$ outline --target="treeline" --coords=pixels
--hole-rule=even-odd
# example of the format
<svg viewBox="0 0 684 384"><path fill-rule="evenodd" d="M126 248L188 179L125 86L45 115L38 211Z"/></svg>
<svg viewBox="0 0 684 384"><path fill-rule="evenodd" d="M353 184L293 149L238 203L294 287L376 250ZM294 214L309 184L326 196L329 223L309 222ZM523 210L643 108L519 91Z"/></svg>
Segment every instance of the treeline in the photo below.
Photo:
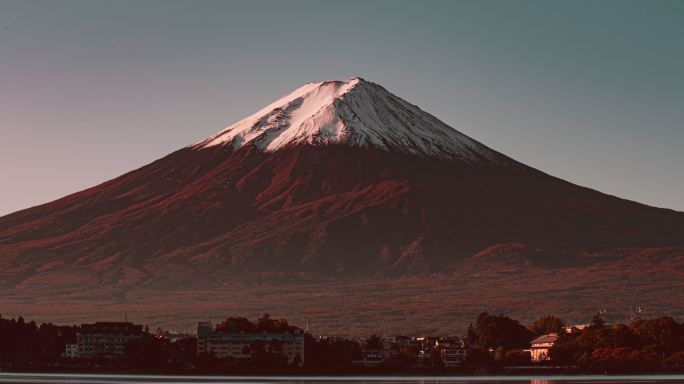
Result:
<svg viewBox="0 0 684 384"><path fill-rule="evenodd" d="M299 329L292 325L290 325L286 319L281 319L273 318L267 313L266 313L254 322L244 317L231 317L224 320L215 326L215 331L220 332L243 333L261 333L265 332L276 333L290 333Z"/></svg>
<svg viewBox="0 0 684 384"><path fill-rule="evenodd" d="M124 354L120 360L102 359L91 359L86 362L75 362L63 356L67 344L76 343L79 326L60 326L49 323L38 324L33 321L28 322L22 317L7 319L0 316L0 369L20 371L55 370L103 369L178 371L195 368L193 363L196 357L196 338L188 338L173 342L146 332L143 338L126 344Z"/></svg>
<svg viewBox="0 0 684 384"><path fill-rule="evenodd" d="M567 334L563 334L550 351L551 362L555 364L576 364L586 371L597 372L632 372L679 371L684 370L684 324L677 323L672 317L662 317L651 319L642 319L633 321L627 325L621 324L608 325L597 315L588 328L579 332Z"/></svg>
<svg viewBox="0 0 684 384"><path fill-rule="evenodd" d="M527 326L507 316L483 312L473 322L462 339L468 354L461 367L447 369L440 358L440 346L412 346L393 343L374 335L361 342L343 339L318 339L309 334L304 335L304 365L290 364L276 343L255 342L243 351L251 357L238 359L228 358L219 359L210 355L197 356L197 338L189 336L179 339L169 338L169 333L161 329L154 333L146 332L142 338L127 344L120 359L98 358L76 361L62 357L67 343L75 343L79 326L60 326L49 323L38 324L19 319L0 318L0 369L25 371L98 370L136 372L201 373L319 374L456 373L503 373L515 368L533 370L539 365L558 367L565 372L584 373L639 373L684 371L684 325L669 317L635 320L627 324L608 324L597 314L586 328L566 332L564 323L559 317L545 316ZM284 319L275 319L266 314L253 322L243 317L229 318L216 325L215 330L225 332L293 332L299 330ZM531 362L529 351L530 343L535 337L555 332L560 336L549 351L549 360L538 363ZM363 360L364 350L387 350L387 360L373 367L364 367L358 363ZM430 354L430 360L418 358Z"/></svg>
<svg viewBox="0 0 684 384"><path fill-rule="evenodd" d="M51 323L45 323L38 325L33 321L27 322L21 316L16 319L5 319L0 314L0 366L25 366L36 365L40 366L53 364L59 361L67 343L75 343L77 327L69 326L58 326Z"/></svg>
<svg viewBox="0 0 684 384"><path fill-rule="evenodd" d="M588 326L566 332L565 325L561 319L553 316L545 316L526 328L515 320L503 315L492 315L484 312L478 316L474 326L470 326L466 337L471 349L466 365L471 369L483 371L501 371L511 366L542 365L560 367L586 373L614 373L679 372L684 371L684 324L677 323L672 317L660 317L652 319L640 319L632 321L628 324L607 324L599 314L595 315ZM549 351L548 360L533 364L527 350L533 338L549 333L557 333L559 337Z"/></svg>

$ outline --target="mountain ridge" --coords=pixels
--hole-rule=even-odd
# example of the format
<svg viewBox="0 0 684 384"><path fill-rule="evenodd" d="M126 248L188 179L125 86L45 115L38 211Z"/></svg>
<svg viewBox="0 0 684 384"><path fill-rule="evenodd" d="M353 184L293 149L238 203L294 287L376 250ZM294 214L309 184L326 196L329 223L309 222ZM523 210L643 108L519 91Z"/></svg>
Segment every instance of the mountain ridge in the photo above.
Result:
<svg viewBox="0 0 684 384"><path fill-rule="evenodd" d="M398 291L400 282L415 278L429 292L430 276L440 275L439 281L472 276L470 296L476 297L483 288L478 274L495 280L528 271L537 275L561 271L590 283L593 276L641 275L652 259L671 282L683 269L684 213L651 207L578 186L515 161L469 138L452 146L394 147L390 140L383 145L357 145L360 141L306 141L319 129L345 107L325 93L322 119L310 126L292 115L273 118L273 111L283 106L280 100L204 141L178 150L154 162L106 182L52 202L0 217L0 285L14 309L30 293L32 301L50 300L59 291L63 306L76 296L108 301L113 294L121 307L140 304L135 292L148 290L165 293L182 292L195 299L197 292L219 291L240 281L243 287L258 281L290 288L317 279L341 291L324 293L334 296L363 280L376 287L384 281ZM404 122L391 133L406 134L448 128L459 141L463 135L423 112L412 110L411 124ZM360 101L351 108L385 108L395 97L380 92L380 100L367 105ZM513 293L527 280L537 276L505 280ZM294 128L278 148L268 149L274 141L280 133ZM383 128L389 117L378 122L372 118L362 129ZM461 148L477 150L453 157ZM663 258L632 257L652 253ZM246 140L235 144L236 131ZM573 280L561 285L571 290ZM265 125L256 124L266 115ZM392 115L382 110L377 116ZM428 128L415 125L425 121Z"/></svg>

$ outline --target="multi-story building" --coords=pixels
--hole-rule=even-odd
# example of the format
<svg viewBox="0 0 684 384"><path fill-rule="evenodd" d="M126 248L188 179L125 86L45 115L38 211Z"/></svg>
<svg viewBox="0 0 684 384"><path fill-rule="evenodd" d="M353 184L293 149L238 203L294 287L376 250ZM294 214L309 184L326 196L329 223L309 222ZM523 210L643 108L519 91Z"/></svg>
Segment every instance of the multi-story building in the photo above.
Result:
<svg viewBox="0 0 684 384"><path fill-rule="evenodd" d="M98 322L91 324L82 324L80 330L77 335L77 358L89 358L101 356L106 356L115 357L124 355L124 347L129 342L142 338L144 334L142 325L138 325L128 322ZM73 356L73 351L68 352Z"/></svg>
<svg viewBox="0 0 684 384"><path fill-rule="evenodd" d="M70 343L65 345L65 351L62 355L63 357L71 359L77 358L79 357L78 350L78 344Z"/></svg>
<svg viewBox="0 0 684 384"><path fill-rule="evenodd" d="M453 368L461 366L466 359L468 352L462 339L451 337L445 337L438 340L435 345L439 348L440 358L444 366L448 368Z"/></svg>
<svg viewBox="0 0 684 384"><path fill-rule="evenodd" d="M289 364L303 365L305 356L304 349L304 333L300 330L292 332L276 333L241 333L219 332L213 331L211 323L205 322L199 322L197 330L197 354L208 354L218 358L230 357L237 359L252 357L248 348L257 342L265 343L267 349L275 348L281 353L287 356Z"/></svg>
<svg viewBox="0 0 684 384"><path fill-rule="evenodd" d="M364 349L362 352L362 360L359 362L365 367L370 367L380 365L385 363L389 361L390 357L390 351L386 349Z"/></svg>
<svg viewBox="0 0 684 384"><path fill-rule="evenodd" d="M537 338L531 341L530 353L531 357L531 361L534 363L539 363L550 360L549 351L552 348L559 337L558 333L548 333Z"/></svg>

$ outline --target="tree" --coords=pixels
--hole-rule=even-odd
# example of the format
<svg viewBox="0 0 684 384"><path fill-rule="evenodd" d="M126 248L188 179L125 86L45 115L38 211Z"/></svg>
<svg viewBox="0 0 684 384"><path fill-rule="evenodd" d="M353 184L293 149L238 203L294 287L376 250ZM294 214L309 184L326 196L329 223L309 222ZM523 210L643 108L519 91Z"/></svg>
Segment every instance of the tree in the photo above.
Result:
<svg viewBox="0 0 684 384"><path fill-rule="evenodd" d="M66 344L76 342L77 327L65 326L58 326L51 323L44 323L39 326L33 321L27 322L22 316L17 319L0 318L0 363L7 363L16 368L26 367L30 369L58 362Z"/></svg>
<svg viewBox="0 0 684 384"><path fill-rule="evenodd" d="M476 321L474 330L476 337L478 347L486 349L491 348L503 347L506 350L524 348L528 347L532 337L532 333L517 321L503 315L495 316L483 311L478 317Z"/></svg>
<svg viewBox="0 0 684 384"><path fill-rule="evenodd" d="M684 368L684 351L679 351L681 352L676 352L672 354L665 359L664 363L667 368L680 370Z"/></svg>
<svg viewBox="0 0 684 384"><path fill-rule="evenodd" d="M533 323L529 328L534 336L539 336L550 333L560 333L565 326L563 320L557 317L553 316L544 316Z"/></svg>
<svg viewBox="0 0 684 384"><path fill-rule="evenodd" d="M494 360L490 354L486 351L481 349L472 349L468 354L463 364L463 368L465 372L474 373L489 373L495 369L495 364Z"/></svg>
<svg viewBox="0 0 684 384"><path fill-rule="evenodd" d="M506 352L503 358L500 363L504 366L523 366L532 365L529 351L526 352L522 350L513 350Z"/></svg>
<svg viewBox="0 0 684 384"><path fill-rule="evenodd" d="M383 342L382 338L374 334L373 334L366 340L365 347L367 349L382 349L383 347Z"/></svg>
<svg viewBox="0 0 684 384"><path fill-rule="evenodd" d="M679 350L683 347L682 338L684 334L682 326L675 321L670 317L660 317L655 319L637 320L633 321L629 327L638 338L643 346L651 346L656 350L660 352L670 352Z"/></svg>
<svg viewBox="0 0 684 384"><path fill-rule="evenodd" d="M656 353L624 347L619 348L600 348L595 350L589 355L584 356L579 362L585 369L601 372L607 372L611 373L618 372L637 372L650 371L659 367L660 362Z"/></svg>
<svg viewBox="0 0 684 384"><path fill-rule="evenodd" d="M250 333L255 332L256 327L251 321L244 317L231 317L224 320L220 323L216 325L216 332L235 333Z"/></svg>
<svg viewBox="0 0 684 384"><path fill-rule="evenodd" d="M477 346L477 336L476 334L472 323L470 323L467 329L465 340L465 342L469 347L473 347L473 348Z"/></svg>
<svg viewBox="0 0 684 384"><path fill-rule="evenodd" d="M289 325L288 321L284 319L277 319L271 318L270 314L265 313L261 318L257 319L256 326L256 332L271 332L275 333L288 332L293 332L299 328Z"/></svg>
<svg viewBox="0 0 684 384"><path fill-rule="evenodd" d="M155 369L164 368L170 357L168 343L166 340L151 336L146 334L141 338L127 342L124 346L124 357L128 360L128 364L136 368Z"/></svg>
<svg viewBox="0 0 684 384"><path fill-rule="evenodd" d="M606 324L600 313L596 313L592 318L590 325L590 328L595 329L600 329L604 328Z"/></svg>
<svg viewBox="0 0 684 384"><path fill-rule="evenodd" d="M361 346L357 342L349 340L315 340L308 332L305 336L305 355L304 366L309 372L313 372L327 374L342 374L352 372L354 367L352 362L362 358Z"/></svg>
<svg viewBox="0 0 684 384"><path fill-rule="evenodd" d="M599 328L592 326L582 331L569 334L562 334L550 351L550 356L553 361L560 364L564 364L573 365L579 362L586 364L592 359L593 352L600 349L618 349L622 348L621 351L638 349L640 345L639 341L634 333L627 327L621 324L617 324L610 327L605 327Z"/></svg>

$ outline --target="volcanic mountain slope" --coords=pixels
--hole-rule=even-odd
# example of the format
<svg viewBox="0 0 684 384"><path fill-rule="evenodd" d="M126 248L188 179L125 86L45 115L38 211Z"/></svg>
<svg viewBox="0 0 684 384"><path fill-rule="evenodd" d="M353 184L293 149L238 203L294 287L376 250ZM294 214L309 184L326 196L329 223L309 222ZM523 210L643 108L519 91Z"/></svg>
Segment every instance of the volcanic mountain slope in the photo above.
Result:
<svg viewBox="0 0 684 384"><path fill-rule="evenodd" d="M346 82L310 83L213 136L120 177L53 202L0 217L0 284L5 288L45 285L51 287L76 284L85 288L103 283L123 287L142 286L193 289L261 275L326 277L393 276L450 271L483 261L496 266L514 262L546 267L577 267L611 258L611 249L684 246L684 214L616 198L554 178L517 162L468 137L375 84L356 77ZM590 254L601 254L600 258L586 258Z"/></svg>

